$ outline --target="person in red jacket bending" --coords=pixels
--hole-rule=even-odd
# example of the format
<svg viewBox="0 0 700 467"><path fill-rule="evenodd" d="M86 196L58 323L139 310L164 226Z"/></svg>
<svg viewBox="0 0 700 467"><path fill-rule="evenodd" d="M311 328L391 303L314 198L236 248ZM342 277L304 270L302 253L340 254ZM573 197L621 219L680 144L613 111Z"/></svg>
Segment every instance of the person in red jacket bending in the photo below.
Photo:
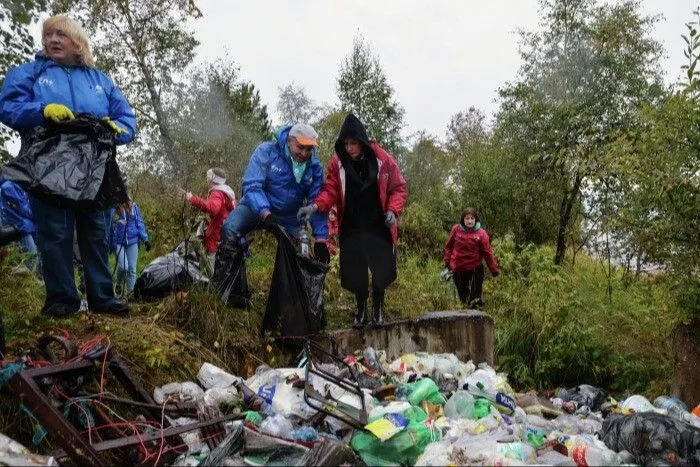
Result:
<svg viewBox="0 0 700 467"><path fill-rule="evenodd" d="M463 212L459 223L454 225L444 248L444 260L446 268L453 272L453 279L457 289L460 300L465 306L478 307L482 305L482 288L484 277L484 259L493 277L499 276L499 268L490 244L488 233L481 227L477 212L474 208L467 208Z"/></svg>
<svg viewBox="0 0 700 467"><path fill-rule="evenodd" d="M185 192L185 196L191 205L196 208L209 215L209 222L204 234L204 238L203 243L208 256L212 272L214 269L215 255L219 244L221 228L228 215L236 206L236 201L235 194L232 188L226 184L226 174L224 170L219 168L210 168L206 174L207 184L209 188L208 196L206 200L194 195L190 192Z"/></svg>
<svg viewBox="0 0 700 467"><path fill-rule="evenodd" d="M397 220L401 213L407 198L406 183L394 158L375 141L369 139L363 124L354 114L348 114L341 128L339 136L335 144L335 152L327 166L327 177L320 192L312 204L299 209L297 217L305 221L316 211L326 214L335 204L339 229L339 258L341 286L355 294L357 306L353 327L360 329L367 325L368 267L372 277L373 326L382 326L383 320L385 289L397 278L395 249L398 236Z"/></svg>

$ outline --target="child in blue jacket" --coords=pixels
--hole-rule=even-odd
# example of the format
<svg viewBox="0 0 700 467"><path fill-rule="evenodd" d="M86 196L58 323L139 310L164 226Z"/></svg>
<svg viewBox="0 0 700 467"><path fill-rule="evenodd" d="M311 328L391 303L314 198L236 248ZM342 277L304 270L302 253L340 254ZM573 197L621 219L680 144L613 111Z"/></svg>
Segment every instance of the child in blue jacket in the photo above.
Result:
<svg viewBox="0 0 700 467"><path fill-rule="evenodd" d="M122 289L125 279L129 294L133 289L136 279L136 270L138 258L138 251L139 243L143 242L147 252L151 246L140 208L133 200L129 199L129 202L120 205L116 210L113 222L111 241L112 250L116 252L118 266L117 289Z"/></svg>

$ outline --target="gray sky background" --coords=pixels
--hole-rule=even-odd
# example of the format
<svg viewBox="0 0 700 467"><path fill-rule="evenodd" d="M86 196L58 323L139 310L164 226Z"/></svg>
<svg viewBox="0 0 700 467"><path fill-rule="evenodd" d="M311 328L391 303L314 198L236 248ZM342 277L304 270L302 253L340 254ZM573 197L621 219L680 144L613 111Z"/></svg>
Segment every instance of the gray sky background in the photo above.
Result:
<svg viewBox="0 0 700 467"><path fill-rule="evenodd" d="M539 28L538 0L257 0L198 0L203 16L194 23L196 37L200 42L196 62L209 61L228 55L240 68L241 77L256 84L274 122L280 120L275 109L278 98L278 89L292 82L305 88L306 94L318 104L336 103L336 81L340 65L351 52L354 37L360 33L368 42L377 56L399 103L406 110L404 136L409 136L422 129L443 140L450 117L472 105L492 117L497 107L497 89L508 81L516 80L521 61L518 51L519 29L533 31ZM680 66L684 63L682 34L700 0L641 0L642 9L648 15L663 14L652 35L666 47L662 65L669 83L676 82L680 75ZM7 145L10 152L16 154L20 148L17 140ZM40 29L38 24L32 31L40 43Z"/></svg>
<svg viewBox="0 0 700 467"><path fill-rule="evenodd" d="M538 28L538 0L337 0L247 1L199 0L204 17L196 22L196 35L201 42L198 60L212 60L227 54L240 66L242 78L255 83L274 120L278 119L275 109L279 88L293 82L304 87L308 96L318 104L336 103L336 80L341 62L351 53L353 38L360 32L378 57L399 102L406 110L404 136L423 129L442 139L451 116L473 105L491 116L496 109L497 89L507 81L516 79L520 61L517 29L534 30ZM651 34L663 43L667 57L662 61L668 83L677 80L684 60L682 34L694 8L699 5L698 0L641 0L644 13L665 15Z"/></svg>

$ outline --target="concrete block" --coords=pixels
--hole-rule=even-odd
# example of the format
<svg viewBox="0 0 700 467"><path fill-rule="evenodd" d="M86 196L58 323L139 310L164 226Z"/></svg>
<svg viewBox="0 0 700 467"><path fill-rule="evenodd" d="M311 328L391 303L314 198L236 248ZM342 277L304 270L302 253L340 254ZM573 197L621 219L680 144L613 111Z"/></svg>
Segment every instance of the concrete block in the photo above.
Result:
<svg viewBox="0 0 700 467"><path fill-rule="evenodd" d="M472 360L476 364L484 362L494 366L494 327L493 318L485 312L474 310L464 310L462 311L436 311L426 313L416 319L387 323L381 328L368 327L360 331L349 329L330 332L330 336L345 354L371 346L378 350L385 350L390 361L404 354L419 351L434 353L453 353L462 361Z"/></svg>

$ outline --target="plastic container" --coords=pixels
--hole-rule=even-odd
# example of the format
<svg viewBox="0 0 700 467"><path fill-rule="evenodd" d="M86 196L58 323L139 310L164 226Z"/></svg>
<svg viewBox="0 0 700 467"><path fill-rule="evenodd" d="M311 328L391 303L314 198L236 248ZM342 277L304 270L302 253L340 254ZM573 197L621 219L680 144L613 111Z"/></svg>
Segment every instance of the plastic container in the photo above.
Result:
<svg viewBox="0 0 700 467"><path fill-rule="evenodd" d="M302 229L300 235L300 252L303 257L310 257L310 247L309 243L310 243L309 235L306 229Z"/></svg>
<svg viewBox="0 0 700 467"><path fill-rule="evenodd" d="M492 392L481 386L481 383L476 383L479 385L473 385L469 383L465 383L462 388L477 398L483 398L488 400L501 412L509 415L513 414L517 406L513 398L502 392Z"/></svg>

